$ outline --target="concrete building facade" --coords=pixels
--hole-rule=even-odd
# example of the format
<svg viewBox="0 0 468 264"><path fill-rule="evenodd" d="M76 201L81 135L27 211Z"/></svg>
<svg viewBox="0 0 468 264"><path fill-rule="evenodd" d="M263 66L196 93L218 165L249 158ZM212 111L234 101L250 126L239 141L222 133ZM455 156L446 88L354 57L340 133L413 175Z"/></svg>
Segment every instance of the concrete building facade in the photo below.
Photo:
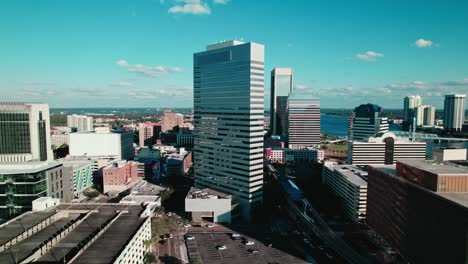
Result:
<svg viewBox="0 0 468 264"><path fill-rule="evenodd" d="M70 133L70 156L111 156L117 159L131 159L134 157L133 142L133 133L127 131L123 133L107 133L85 132Z"/></svg>
<svg viewBox="0 0 468 264"><path fill-rule="evenodd" d="M215 223L231 223L231 213L232 205L231 196L224 193L207 188L201 189L192 188L187 195L185 202L185 211L191 215L192 221L197 222L207 221Z"/></svg>
<svg viewBox="0 0 468 264"><path fill-rule="evenodd" d="M35 162L11 163L0 164L0 218L10 218L32 209L32 201L40 197L46 196L59 199L63 202L68 202L73 198L71 174L59 163L43 161L44 162L37 161Z"/></svg>
<svg viewBox="0 0 468 264"><path fill-rule="evenodd" d="M379 168L369 167L368 187L367 220L368 225L381 236L398 252L403 255L406 262L417 263L466 263L468 259L468 196L465 192L461 193L447 192L433 192L405 179L406 172L402 170L398 171L393 168ZM444 170L445 165L438 164L426 166L426 168Z"/></svg>
<svg viewBox="0 0 468 264"><path fill-rule="evenodd" d="M230 194L241 204L244 221L250 221L252 209L261 205L263 198L263 127L264 105L264 46L256 43L246 43L234 40L208 46L206 51L194 53L194 123L195 127L194 156L195 187L202 189L208 187Z"/></svg>
<svg viewBox="0 0 468 264"><path fill-rule="evenodd" d="M401 138L397 138L393 133L389 132L387 133L380 133L375 136L377 137L371 137L365 142L360 142L354 141L348 143L348 154L347 163L354 165L389 165L393 164L397 161L412 160L425 160L426 156L426 142L412 142L407 139Z"/></svg>
<svg viewBox="0 0 468 264"><path fill-rule="evenodd" d="M21 162L34 160L35 161L52 161L54 158L51 146L49 105L41 103L20 103L0 102L0 163L5 162Z"/></svg>
<svg viewBox="0 0 468 264"><path fill-rule="evenodd" d="M468 160L468 156L467 149L447 148L433 148L432 152L433 154L433 160L434 160L438 162L451 161L464 160Z"/></svg>
<svg viewBox="0 0 468 264"><path fill-rule="evenodd" d="M349 219L355 221L366 219L367 188L367 182L363 177L367 177L368 173L365 171L355 166L345 165L331 165L325 164L323 167L323 174L322 180L324 184L328 185L337 196L341 199L344 212Z"/></svg>
<svg viewBox="0 0 468 264"><path fill-rule="evenodd" d="M287 115L288 147L292 149L302 149L308 147L320 146L320 101L307 93L297 93L290 94L288 98L287 109Z"/></svg>
<svg viewBox="0 0 468 264"><path fill-rule="evenodd" d="M68 115L67 118L67 123L68 127L73 127L77 129L77 132L88 131L92 131L94 130L93 123L93 118L88 116L80 115L72 114L74 115Z"/></svg>
<svg viewBox="0 0 468 264"><path fill-rule="evenodd" d="M162 130L161 125L157 123L147 122L145 123L140 123L138 127L139 137L139 146L141 147L154 145L157 141Z"/></svg>
<svg viewBox="0 0 468 264"><path fill-rule="evenodd" d="M103 181L103 193L114 192L120 192L129 189L137 181L138 177L138 163L131 161L115 161L106 167L102 169Z"/></svg>

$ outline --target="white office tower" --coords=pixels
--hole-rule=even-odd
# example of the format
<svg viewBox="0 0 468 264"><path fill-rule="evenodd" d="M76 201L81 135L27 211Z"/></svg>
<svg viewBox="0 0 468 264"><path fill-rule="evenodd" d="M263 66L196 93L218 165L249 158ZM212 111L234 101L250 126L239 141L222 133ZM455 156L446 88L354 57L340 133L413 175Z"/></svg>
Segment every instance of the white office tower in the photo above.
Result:
<svg viewBox="0 0 468 264"><path fill-rule="evenodd" d="M49 108L47 104L39 103L20 103L0 102L0 162L22 162L34 160L39 161L49 161L53 160L53 154L51 146Z"/></svg>
<svg viewBox="0 0 468 264"><path fill-rule="evenodd" d="M68 127L76 127L78 132L87 131L92 131L94 130L93 125L93 118L91 117L80 115L72 114L74 115L68 115L67 118L67 123Z"/></svg>
<svg viewBox="0 0 468 264"><path fill-rule="evenodd" d="M466 95L462 94L453 94L449 95L445 95L444 108L444 129L451 131L461 131L465 118L465 107Z"/></svg>
<svg viewBox="0 0 468 264"><path fill-rule="evenodd" d="M433 106L429 105L421 105L417 107L416 106L415 114L416 122L416 126L433 126L435 121L435 109Z"/></svg>
<svg viewBox="0 0 468 264"><path fill-rule="evenodd" d="M426 105L425 109L424 107L424 112L423 125L426 126L434 126L435 122L435 107L428 105Z"/></svg>
<svg viewBox="0 0 468 264"><path fill-rule="evenodd" d="M271 72L271 95L270 126L272 135L286 136L288 127L287 124L287 108L288 96L293 90L293 72L291 68L274 68Z"/></svg>
<svg viewBox="0 0 468 264"><path fill-rule="evenodd" d="M396 161L413 160L425 160L426 156L426 142L413 142L406 138L399 138L390 132L385 133L380 133L364 142L360 141L348 142L348 156L347 163L355 165L390 165L395 164Z"/></svg>
<svg viewBox="0 0 468 264"><path fill-rule="evenodd" d="M404 98L404 121L411 122L412 124L413 118L415 115L415 110L417 107L422 105L422 100L420 96L408 96Z"/></svg>
<svg viewBox="0 0 468 264"><path fill-rule="evenodd" d="M386 117L381 117L382 109L380 106L373 104L363 104L354 109L354 117L351 123L351 132L348 140L357 141L367 141L368 138L373 136L379 133L384 133L389 131L388 118Z"/></svg>
<svg viewBox="0 0 468 264"><path fill-rule="evenodd" d="M300 149L320 145L320 101L309 93L296 93L290 94L288 100L288 146L292 149Z"/></svg>
<svg viewBox="0 0 468 264"><path fill-rule="evenodd" d="M233 199L241 205L242 215L245 221L250 221L252 209L261 204L263 199L263 150L264 96L264 46L256 43L246 43L234 40L208 46L206 51L194 54L194 127L195 131L194 146L194 161L195 187L202 189L207 187L233 195Z"/></svg>

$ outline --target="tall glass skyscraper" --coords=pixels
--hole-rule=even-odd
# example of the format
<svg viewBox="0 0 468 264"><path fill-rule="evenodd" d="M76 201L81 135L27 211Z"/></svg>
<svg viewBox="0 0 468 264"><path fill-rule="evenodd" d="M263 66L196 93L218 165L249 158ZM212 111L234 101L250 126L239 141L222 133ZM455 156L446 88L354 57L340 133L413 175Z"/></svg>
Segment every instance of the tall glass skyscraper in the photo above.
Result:
<svg viewBox="0 0 468 264"><path fill-rule="evenodd" d="M287 129L288 129L287 122L287 109L288 95L293 92L293 72L291 68L274 68L271 72L271 97L270 126L272 135L284 136L288 134Z"/></svg>
<svg viewBox="0 0 468 264"><path fill-rule="evenodd" d="M21 162L34 160L39 161L53 160L53 155L51 147L50 132L50 127L49 108L47 104L35 103L4 103L0 102L0 162Z"/></svg>
<svg viewBox="0 0 468 264"><path fill-rule="evenodd" d="M233 199L240 204L244 220L250 221L252 209L261 204L263 199L263 145L264 101L264 46L256 43L246 43L234 40L208 46L206 51L194 53L194 162L195 186L199 188L207 187L234 195Z"/></svg>

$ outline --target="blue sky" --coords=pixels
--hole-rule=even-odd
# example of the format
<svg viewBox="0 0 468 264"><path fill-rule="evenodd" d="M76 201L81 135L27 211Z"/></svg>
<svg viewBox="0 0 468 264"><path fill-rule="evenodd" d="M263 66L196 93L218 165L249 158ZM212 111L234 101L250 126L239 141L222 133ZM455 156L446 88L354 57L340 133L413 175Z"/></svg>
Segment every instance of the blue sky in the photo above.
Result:
<svg viewBox="0 0 468 264"><path fill-rule="evenodd" d="M192 107L192 54L205 49L206 45L235 38L265 44L266 77L274 66L294 68L295 89L302 89L320 96L322 108L350 107L369 102L380 104L385 108L402 108L404 95L417 94L423 96L423 103L432 104L440 109L443 104L443 95L449 93L468 93L468 1L374 1L349 1L212 0L123 0L101 1L77 0L1 0L0 5L0 87L1 101L46 101L53 107ZM269 103L269 78L265 78L266 108Z"/></svg>

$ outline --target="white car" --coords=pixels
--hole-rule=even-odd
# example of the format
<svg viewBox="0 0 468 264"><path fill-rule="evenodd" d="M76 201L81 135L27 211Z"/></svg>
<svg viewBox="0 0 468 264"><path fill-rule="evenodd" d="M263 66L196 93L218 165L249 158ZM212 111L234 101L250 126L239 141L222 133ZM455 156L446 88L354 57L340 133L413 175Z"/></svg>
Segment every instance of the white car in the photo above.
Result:
<svg viewBox="0 0 468 264"><path fill-rule="evenodd" d="M231 237L235 238L233 237L240 237L240 234L236 233L232 233L231 236Z"/></svg>
<svg viewBox="0 0 468 264"><path fill-rule="evenodd" d="M250 246L255 244L255 242L251 241L247 241L245 244L245 245Z"/></svg>
<svg viewBox="0 0 468 264"><path fill-rule="evenodd" d="M227 248L227 246L223 245L217 246L217 249L220 250L226 250Z"/></svg>
<svg viewBox="0 0 468 264"><path fill-rule="evenodd" d="M196 238L193 236L186 236L186 240L193 240Z"/></svg>
<svg viewBox="0 0 468 264"><path fill-rule="evenodd" d="M186 228L191 227L191 224L187 224L189 223L182 225Z"/></svg>
<svg viewBox="0 0 468 264"><path fill-rule="evenodd" d="M213 224L207 224L206 226L209 228L213 228L216 226Z"/></svg>
<svg viewBox="0 0 468 264"><path fill-rule="evenodd" d="M169 217L173 216L172 215L172 212L168 212L166 215Z"/></svg>

